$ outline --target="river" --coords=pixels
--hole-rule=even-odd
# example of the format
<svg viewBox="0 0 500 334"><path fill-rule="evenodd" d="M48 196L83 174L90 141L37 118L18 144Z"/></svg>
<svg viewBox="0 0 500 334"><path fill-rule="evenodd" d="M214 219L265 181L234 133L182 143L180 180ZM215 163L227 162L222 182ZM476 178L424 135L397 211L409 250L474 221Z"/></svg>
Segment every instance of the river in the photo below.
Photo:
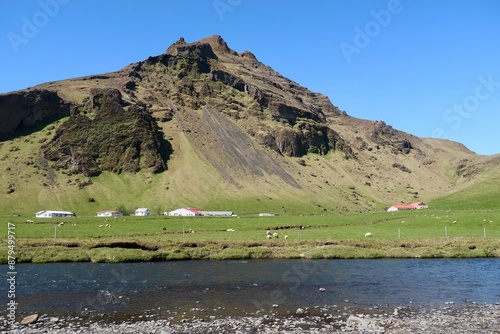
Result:
<svg viewBox="0 0 500 334"><path fill-rule="evenodd" d="M299 308L338 307L347 305L367 309L388 308L408 305L428 307L474 303L500 303L500 259L434 259L306 260L270 260L192 261L112 264L102 263L17 264L16 300L19 314L37 313L60 317L105 318L111 321L151 318L156 319L193 313L197 316L224 315L250 315L274 308L276 312L293 313ZM0 286L1 301L4 306L7 302L8 282ZM8 272L7 266L0 266L4 272Z"/></svg>

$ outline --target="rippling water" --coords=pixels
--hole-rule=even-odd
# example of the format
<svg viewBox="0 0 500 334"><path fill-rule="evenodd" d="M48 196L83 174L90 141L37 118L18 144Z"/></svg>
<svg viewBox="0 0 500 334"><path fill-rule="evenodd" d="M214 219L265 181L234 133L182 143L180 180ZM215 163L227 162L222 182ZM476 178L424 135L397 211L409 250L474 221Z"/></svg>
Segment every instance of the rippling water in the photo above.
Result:
<svg viewBox="0 0 500 334"><path fill-rule="evenodd" d="M299 307L343 305L347 304L367 308L380 305L390 307L409 305L433 306L451 302L460 305L471 302L484 303L500 303L500 259L438 259L434 260L410 259L378 260L260 260L238 261L198 261L104 264L86 263L52 264L17 264L17 300L20 313L36 312L53 316L77 316L99 314L139 315L150 312L159 316L166 311L188 312L195 310L211 313L222 312L235 315L251 314L278 305L280 311L294 311ZM8 284L0 285L0 300L6 305ZM8 271L6 266L0 266L4 272Z"/></svg>

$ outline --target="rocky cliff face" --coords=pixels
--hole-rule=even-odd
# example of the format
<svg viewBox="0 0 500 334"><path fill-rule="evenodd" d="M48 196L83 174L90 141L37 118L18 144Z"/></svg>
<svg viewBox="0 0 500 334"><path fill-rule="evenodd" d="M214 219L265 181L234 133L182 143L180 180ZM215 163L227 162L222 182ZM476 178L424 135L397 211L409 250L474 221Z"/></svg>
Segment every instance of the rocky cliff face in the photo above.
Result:
<svg viewBox="0 0 500 334"><path fill-rule="evenodd" d="M71 117L58 128L53 139L42 147L45 158L54 162L54 168L60 168L69 169L69 173L80 173L86 176L97 176L103 171L111 171L116 173L127 172L134 173L142 169L155 173L161 172L166 169L166 162L171 151L171 147L162 134L145 106L139 103L132 105L123 101L121 94L117 89L92 89L90 95Z"/></svg>
<svg viewBox="0 0 500 334"><path fill-rule="evenodd" d="M23 91L4 94L0 95L0 135L9 135L23 128L30 127L49 122L62 117L70 115L70 103L63 101L56 92L36 89L34 90Z"/></svg>
<svg viewBox="0 0 500 334"><path fill-rule="evenodd" d="M323 95L314 93L283 77L258 61L254 55L249 52L238 53L230 49L220 36L213 36L194 43L186 43L182 38L168 48L165 54L150 58L133 66L130 71L132 94L138 93L138 87L144 87L147 92L143 98L155 109L162 109L162 106L169 105L176 109L189 108L199 111L205 104L215 108L238 123L261 144L285 156L301 157L309 153L326 154L332 151L339 151L345 158L356 158L348 142L343 139L341 135L327 125L327 117L339 117L343 114Z"/></svg>

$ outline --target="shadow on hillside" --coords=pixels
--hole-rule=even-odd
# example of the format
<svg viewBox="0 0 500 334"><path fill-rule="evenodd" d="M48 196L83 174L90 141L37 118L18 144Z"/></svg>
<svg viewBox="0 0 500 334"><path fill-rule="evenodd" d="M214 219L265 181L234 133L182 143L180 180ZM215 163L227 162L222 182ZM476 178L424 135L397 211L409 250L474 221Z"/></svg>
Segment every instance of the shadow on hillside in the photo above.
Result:
<svg viewBox="0 0 500 334"><path fill-rule="evenodd" d="M64 117L51 117L53 118L48 118L40 121L36 124L31 126L25 126L21 124L11 133L3 134L0 133L0 142L4 142L31 135L32 134L41 131L49 125L63 118ZM54 129L57 127L55 125Z"/></svg>

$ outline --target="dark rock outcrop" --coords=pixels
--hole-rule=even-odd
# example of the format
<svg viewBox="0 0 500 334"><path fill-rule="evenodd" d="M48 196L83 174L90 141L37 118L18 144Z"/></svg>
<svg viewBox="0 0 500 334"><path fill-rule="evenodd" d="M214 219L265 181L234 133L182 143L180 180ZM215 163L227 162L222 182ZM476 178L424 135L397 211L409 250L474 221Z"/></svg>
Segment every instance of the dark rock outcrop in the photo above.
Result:
<svg viewBox="0 0 500 334"><path fill-rule="evenodd" d="M70 104L66 102L55 92L44 90L28 90L0 95L0 135L8 135L12 134L16 131L28 127L35 126L53 121L60 118L65 117L70 115Z"/></svg>
<svg viewBox="0 0 500 334"><path fill-rule="evenodd" d="M144 105L138 104L130 105L123 100L120 92L115 89L93 89L82 109L91 114L91 118L81 112L73 115L59 127L52 141L43 146L43 153L46 159L54 161L54 168L60 168L69 169L71 173L81 173L87 176L97 176L103 171L111 171L116 173L127 172L135 173L142 169L155 173L164 171L171 149L170 145L164 138L153 118Z"/></svg>
<svg viewBox="0 0 500 334"><path fill-rule="evenodd" d="M297 157L301 157L309 153L324 155L332 151L343 152L345 159L357 159L351 148L343 138L335 131L325 126L313 125L307 123L303 123L296 129L284 127L272 129L268 132L262 132L258 134L259 139L262 144L270 148L283 155Z"/></svg>
<svg viewBox="0 0 500 334"><path fill-rule="evenodd" d="M373 142L381 146L392 146L392 152L396 154L400 153L409 154L412 148L413 148L411 143L406 134L400 131L396 130L389 125L382 121L383 122L375 122L372 130L369 137Z"/></svg>

